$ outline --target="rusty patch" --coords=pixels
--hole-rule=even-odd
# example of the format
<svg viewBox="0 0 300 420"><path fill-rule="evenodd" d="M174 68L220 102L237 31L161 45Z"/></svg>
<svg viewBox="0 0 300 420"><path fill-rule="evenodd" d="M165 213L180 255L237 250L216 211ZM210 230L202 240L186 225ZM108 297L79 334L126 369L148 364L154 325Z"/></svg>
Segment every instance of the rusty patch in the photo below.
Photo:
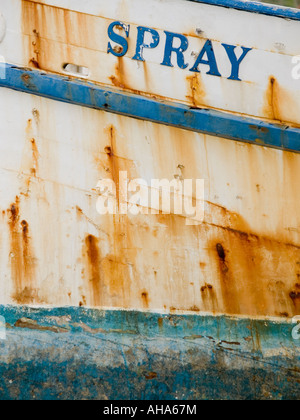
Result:
<svg viewBox="0 0 300 420"><path fill-rule="evenodd" d="M286 318L289 318L289 314L286 312L282 312L278 314L280 315L279 316Z"/></svg>
<svg viewBox="0 0 300 420"><path fill-rule="evenodd" d="M291 299L295 302L296 300L300 300L300 292L292 291L289 295Z"/></svg>
<svg viewBox="0 0 300 420"><path fill-rule="evenodd" d="M35 177L38 170L38 166L39 152L37 147L36 142L34 138L33 138L29 141L31 142L32 154L33 165L32 166L31 171Z"/></svg>
<svg viewBox="0 0 300 420"><path fill-rule="evenodd" d="M225 263L225 260L226 256L225 251L222 245L223 244L218 243L216 246L216 249L219 257L221 261Z"/></svg>
<svg viewBox="0 0 300 420"><path fill-rule="evenodd" d="M28 83L30 79L30 76L27 74L23 74L22 73L21 78L25 83Z"/></svg>
<svg viewBox="0 0 300 420"><path fill-rule="evenodd" d="M104 150L107 155L108 163L107 161L108 172L110 173L116 187L116 193L117 203L119 203L120 194L120 190L119 185L120 185L119 178L120 171L122 170L120 166L120 159L116 155L116 148L117 136L115 126L111 125L105 129L108 137L109 144L106 146Z"/></svg>
<svg viewBox="0 0 300 420"><path fill-rule="evenodd" d="M47 331L57 333L66 333L70 331L68 329L56 326L43 326L39 325L37 321L31 319L25 318L23 318L16 321L15 326L17 328L29 329L34 330L43 331Z"/></svg>
<svg viewBox="0 0 300 420"><path fill-rule="evenodd" d="M118 61L115 67L115 75L113 75L109 78L114 86L120 88L125 89L127 88L125 80L125 74L123 58L122 57L118 57Z"/></svg>
<svg viewBox="0 0 300 420"><path fill-rule="evenodd" d="M86 262L86 268L88 275L88 283L91 296L92 300L94 306L98 307L102 304L103 286L103 277L101 269L101 256L99 246L99 239L92 235L87 235L85 239L83 254ZM79 306L83 306L83 302L80 302Z"/></svg>
<svg viewBox="0 0 300 420"><path fill-rule="evenodd" d="M121 296L124 301L128 295L125 285L128 280L128 276L127 265L121 261L122 250L120 246L120 238L115 235L117 241L114 248L115 255L108 255L103 259L102 266L103 272L109 288L109 296L113 299L119 300Z"/></svg>
<svg viewBox="0 0 300 420"><path fill-rule="evenodd" d="M30 33L31 35L27 40L24 36L24 40L26 43L24 50L27 51L28 57L28 65L33 68L40 69L41 67L39 63L40 62L41 48L40 23L41 17L38 10L38 5L32 3L25 0L22 0L22 27L23 33Z"/></svg>
<svg viewBox="0 0 300 420"><path fill-rule="evenodd" d="M158 326L160 330L163 328L163 324L164 322L163 318L158 318Z"/></svg>
<svg viewBox="0 0 300 420"><path fill-rule="evenodd" d="M29 198L30 186L32 181L32 177L36 177L39 169L39 157L40 157L36 141L34 137L33 121L30 118L27 122L26 131L26 142L23 149L21 165L20 172L24 177L23 186L23 191L21 194ZM37 124L39 123L39 114L37 110L33 110L33 115Z"/></svg>
<svg viewBox="0 0 300 420"><path fill-rule="evenodd" d="M215 258L220 285L221 298L218 303L218 311L230 314L244 314L261 315L266 316L272 313L277 315L285 313L289 313L296 314L296 310L287 297L287 292L288 284L272 280L272 277L267 283L265 273L267 269L268 261L272 264L278 264L281 255L289 250L290 254L293 259L299 257L299 248L290 244L281 243L271 239L221 226L221 234L218 239L222 238L222 242L213 242L211 245L211 269L214 265L213 258Z"/></svg>
<svg viewBox="0 0 300 420"><path fill-rule="evenodd" d="M204 285L206 286L201 287L201 291L202 293L206 291L207 290L212 290L213 288L213 286L208 284Z"/></svg>
<svg viewBox="0 0 300 420"><path fill-rule="evenodd" d="M144 308L148 308L149 306L149 296L147 291L143 291L141 294L141 296Z"/></svg>
<svg viewBox="0 0 300 420"><path fill-rule="evenodd" d="M13 299L19 304L24 304L41 303L38 295L38 291L35 285L35 261L32 248L28 222L24 220L20 223L20 201L19 197L16 197L16 201L11 205L9 210L7 211L9 218L8 224L10 233L10 254L11 274L14 285L14 290Z"/></svg>
<svg viewBox="0 0 300 420"><path fill-rule="evenodd" d="M157 378L158 377L157 373L153 372L148 372L150 373L145 374L145 378L148 380L152 380Z"/></svg>
<svg viewBox="0 0 300 420"><path fill-rule="evenodd" d="M217 309L218 301L214 288L211 284L206 283L204 287L203 285L200 290L201 290L201 296L203 304L203 309L206 311L210 311L213 313L215 313Z"/></svg>
<svg viewBox="0 0 300 420"><path fill-rule="evenodd" d="M105 129L108 137L108 140L109 144L104 148L104 152L106 153L109 160L109 164L110 172L112 176L112 178L116 185L120 184L119 183L119 175L118 171L117 162L115 162L116 140L116 131L115 126L111 125Z"/></svg>
<svg viewBox="0 0 300 420"><path fill-rule="evenodd" d="M240 346L241 344L242 343L236 342L231 342L223 340L221 342L222 344L233 345Z"/></svg>
<svg viewBox="0 0 300 420"><path fill-rule="evenodd" d="M41 51L40 35L38 31L35 28L33 31L34 36L34 40L32 42L32 46L33 58L30 59L29 64L30 65L35 68L38 69L40 69L39 60L39 58Z"/></svg>
<svg viewBox="0 0 300 420"><path fill-rule="evenodd" d="M205 102L206 93L203 85L202 78L201 74L196 73L198 74L196 74L192 76L188 76L187 79L189 91L190 92L188 96L187 97L192 103L194 107L198 107L202 106Z"/></svg>
<svg viewBox="0 0 300 420"><path fill-rule="evenodd" d="M280 120L280 107L279 109L280 101L280 88L277 81L274 76L270 76L264 100L263 113L264 116L273 120Z"/></svg>
<svg viewBox="0 0 300 420"><path fill-rule="evenodd" d="M197 306L196 305L192 306L190 309L189 307L189 311L196 312L200 312L200 308Z"/></svg>

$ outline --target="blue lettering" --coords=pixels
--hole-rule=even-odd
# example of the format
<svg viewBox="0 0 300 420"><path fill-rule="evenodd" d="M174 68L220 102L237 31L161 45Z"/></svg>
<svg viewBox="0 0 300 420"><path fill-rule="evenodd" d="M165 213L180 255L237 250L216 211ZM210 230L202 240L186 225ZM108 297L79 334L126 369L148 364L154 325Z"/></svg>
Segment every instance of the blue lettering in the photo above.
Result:
<svg viewBox="0 0 300 420"><path fill-rule="evenodd" d="M207 40L196 61L194 65L190 70L192 72L196 72L200 73L200 71L198 68L200 64L209 65L210 69L206 74L212 75L216 76L221 77L221 75L218 69L216 59L213 48L211 40ZM206 53L207 59L207 60L202 59Z"/></svg>
<svg viewBox="0 0 300 420"><path fill-rule="evenodd" d="M188 40L184 35L182 35L165 31L166 37L166 41L164 59L162 63L160 64L162 65L170 67L174 67L171 61L171 57L173 52L176 53L177 57L177 63L178 67L182 69L186 69L188 66L188 64L185 64L184 54L183 53L187 50L189 45ZM174 47L173 44L175 38L179 39L181 43L179 47Z"/></svg>
<svg viewBox="0 0 300 420"><path fill-rule="evenodd" d="M175 67L172 63L173 54L176 55L177 66L182 69L187 69L189 65L185 61L184 53L189 49L189 42L187 37L181 34L165 31L166 39L163 62L160 64L169 67ZM117 57L124 57L128 51L128 40L131 26L116 20L108 26L108 35L111 42L108 43L108 48L107 52L112 54ZM140 26L137 29L136 51L132 59L139 61L145 61L143 54L145 49L154 49L160 44L160 34L156 29ZM199 73L201 72L199 68L200 65L207 65L209 69L206 74L215 76L222 77L219 71L217 62L213 46L212 41L207 39L194 64L189 71ZM243 61L252 48L241 47L242 51L238 59L235 50L237 46L221 43L225 50L231 65L231 73L228 79L231 80L242 81L239 77L240 67ZM121 35L117 32L123 30L125 34Z"/></svg>
<svg viewBox="0 0 300 420"><path fill-rule="evenodd" d="M241 81L240 77L239 79L239 73L240 65L241 63L248 53L248 52L252 50L252 48L250 48L242 47L243 52L238 60L235 54L235 50L236 46L234 46L226 44L222 44L227 54L232 66L231 76L227 79L232 80L234 80Z"/></svg>
<svg viewBox="0 0 300 420"><path fill-rule="evenodd" d="M144 48L148 48L152 49L157 47L159 43L160 39L160 37L157 31L156 30L144 27L139 27L137 28L138 32L136 48L136 53L134 57L132 58L135 60L141 61L145 61L143 57L143 50ZM145 35L147 32L151 34L152 38L152 42L148 44L145 43Z"/></svg>
<svg viewBox="0 0 300 420"><path fill-rule="evenodd" d="M130 25L127 25L121 22L117 21L118 22L114 22L109 26L108 31L108 35L110 40L117 44L118 44L118 46L113 48L110 42L108 44L108 51L106 52L113 54L113 55L118 57L122 57L127 53L128 49L128 42L125 38L114 32L114 28L116 27L119 29L124 29L127 38L129 37L130 27Z"/></svg>

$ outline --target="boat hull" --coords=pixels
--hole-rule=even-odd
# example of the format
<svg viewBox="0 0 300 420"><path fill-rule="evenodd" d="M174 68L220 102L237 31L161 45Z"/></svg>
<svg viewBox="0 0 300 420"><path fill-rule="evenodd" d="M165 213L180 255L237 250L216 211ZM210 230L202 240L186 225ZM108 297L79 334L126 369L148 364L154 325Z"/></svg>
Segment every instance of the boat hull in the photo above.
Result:
<svg viewBox="0 0 300 420"><path fill-rule="evenodd" d="M5 0L1 9L6 23L0 18L0 46L7 64L0 66L0 344L0 399L300 399L300 328L298 324L300 309L300 171L299 88L296 79L285 77L298 50L296 43L300 18L297 11L241 3L239 11L235 1L231 8L182 0L151 1L159 20L155 29L149 7L141 14L141 0L128 10L124 1L70 2L66 0L33 1ZM173 197L183 196L175 189L189 181L201 186L199 196L193 187L188 198L199 212L192 216L175 210L176 203L168 208L152 180L173 182ZM177 66L169 66L168 44L174 31L183 44L190 42L184 59L194 60L186 69L181 61L183 52L177 50ZM219 75L210 54L210 75L191 67L204 45L213 47ZM158 193L158 202L128 195L128 185L146 188L147 196ZM161 40L156 49L137 40L146 26L155 40ZM234 65L233 48L243 46L243 65ZM115 187L108 195L101 189L104 181ZM126 53L113 43L112 37L129 48ZM167 23L162 12L165 7L174 18ZM205 17L200 29L196 12ZM108 213L101 212L108 202L113 204ZM224 19L228 26L211 25ZM123 34L122 42L110 28ZM281 43L272 34L282 32ZM145 61L133 57L145 52Z"/></svg>

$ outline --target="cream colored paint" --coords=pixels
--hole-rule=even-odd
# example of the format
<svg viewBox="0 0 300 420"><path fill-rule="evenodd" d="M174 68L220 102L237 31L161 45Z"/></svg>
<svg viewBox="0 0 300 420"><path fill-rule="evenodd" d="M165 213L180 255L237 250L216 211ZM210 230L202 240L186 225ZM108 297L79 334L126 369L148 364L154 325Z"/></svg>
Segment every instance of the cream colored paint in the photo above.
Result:
<svg viewBox="0 0 300 420"><path fill-rule="evenodd" d="M26 19L22 22L22 0L3 0L0 9L7 21L7 35L0 49L7 61L25 66L31 65L30 60L35 57L34 50L39 49L38 61L41 68L48 71L63 74L62 65L68 63L88 67L90 71L90 79L103 85L116 87L121 89L138 91L142 94L165 98L200 107L209 107L262 118L299 124L300 90L299 81L292 78L292 57L300 54L299 39L299 22L279 18L190 2L182 0L153 1L134 0L129 3L123 0L78 2L65 0L53 1L26 2L23 4L36 3L37 20ZM192 65L195 59L193 53L199 53L206 39L212 39L222 78L206 75L206 66L203 66L201 76L197 76L189 71L161 66L164 50L165 30L185 34L189 37L190 47L186 54L187 60ZM131 25L131 29L128 54L119 62L117 58L107 52L108 37L107 30L110 22L120 20ZM158 49L145 51L146 64L139 63L131 59L135 52L136 28L139 24L157 29L162 37ZM221 43L225 43L253 48L241 65L240 75L242 82L228 80L231 66ZM198 85L193 99L190 79L193 75L198 79L193 81ZM39 48L31 44L37 40L33 30L39 31ZM270 92L270 80L273 76L275 80L274 93ZM204 32L200 37L196 35L197 28ZM49 6L43 9L42 3ZM62 9L72 10L66 13Z"/></svg>
<svg viewBox="0 0 300 420"><path fill-rule="evenodd" d="M164 311L209 312L257 316L294 316L299 308L289 295L298 284L300 255L300 198L297 180L300 176L300 155L204 135L62 103L1 89L0 114L0 270L0 304L20 303L20 296L16 299L16 279L12 269L17 252L13 249L11 228L12 206L18 196L20 216L15 225L15 236L22 261L22 221L27 221L30 250L25 256L32 269L30 279L21 276L22 297L28 304L62 306L83 304L89 307L99 307ZM149 182L153 178L173 179L176 174L186 179L204 178L206 187L205 223L197 227L186 226L184 218L168 216L101 216L96 212L97 193L95 188L99 179L112 176L110 163L105 148L111 145L110 132L112 126L114 131L114 168L128 171L130 178L140 177ZM98 267L93 267L99 275L96 289L99 293L98 299L93 290L93 279L83 252L89 234L97 241ZM225 267L219 258L216 247L220 243L226 252ZM38 152L32 150L33 138Z"/></svg>

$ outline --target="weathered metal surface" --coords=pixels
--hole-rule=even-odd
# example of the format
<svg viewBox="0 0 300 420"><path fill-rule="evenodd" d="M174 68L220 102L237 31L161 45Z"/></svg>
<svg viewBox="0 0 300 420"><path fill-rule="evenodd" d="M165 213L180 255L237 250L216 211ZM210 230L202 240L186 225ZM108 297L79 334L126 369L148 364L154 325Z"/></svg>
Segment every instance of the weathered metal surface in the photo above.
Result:
<svg viewBox="0 0 300 420"><path fill-rule="evenodd" d="M0 198L2 211L1 224L2 237L1 246L1 303L68 305L80 305L166 311L198 311L256 316L293 316L299 313L299 199L298 179L300 175L299 155L213 137L49 100L1 88L1 183ZM97 194L96 185L100 178L117 178L119 170L127 170L129 178L158 179L174 179L175 174L190 179L206 179L206 207L204 224L198 226L186 226L184 218L170 215L102 216L96 212ZM224 257L219 256L217 244L224 248ZM107 155L107 146L114 152Z"/></svg>
<svg viewBox="0 0 300 420"><path fill-rule="evenodd" d="M92 84L88 84L78 80L74 81L60 76L46 74L40 71L26 70L10 65L5 65L2 70L5 74L5 78L0 81L0 86L56 100L115 113L157 123L230 139L252 143L262 146L268 146L298 152L300 151L300 130L285 125L273 124L251 118L241 118L235 115L222 113L217 111L194 109L184 105L157 101L137 95L129 95L117 90L109 90Z"/></svg>
<svg viewBox="0 0 300 420"><path fill-rule="evenodd" d="M300 174L299 135L300 130L282 122L299 123L299 86L292 78L287 78L292 56L298 54L297 38L299 22L284 19L179 0L152 1L150 14L148 2L132 0L130 8L127 1L37 1L3 0L0 7L7 25L0 52L10 63L35 68L37 72L7 66L7 79L1 80L0 97L0 305L0 314L6 318L8 339L1 344L0 369L4 382L0 387L0 398L60 398L64 397L109 398L299 398L299 342L292 337L292 324L289 319L300 314L300 196L298 182ZM100 215L96 210L98 180L108 178L116 182L119 195L119 171L127 171L129 179L141 178L149 182L154 179L205 179L205 217L201 225L187 226L185 217L174 215ZM163 55L163 43L155 49L144 48L145 63L130 59L136 51L136 33L138 24L153 28L158 32L173 31L186 37L198 52L205 38L212 40L222 75L218 77L159 65ZM131 25L128 56L117 58L107 53L108 27L117 18ZM240 70L241 81L227 79L230 74L221 53L221 42L252 48L250 59ZM61 77L66 64L99 85ZM172 16L166 21L163 10L169 10ZM60 386L51 372L60 373ZM107 309L106 313L81 307ZM252 142L229 141L226 137ZM250 17L257 29L247 24ZM272 35L280 31L280 41ZM126 374L128 387L122 386ZM158 101L167 98L172 104ZM46 75L45 70L58 74Z"/></svg>
<svg viewBox="0 0 300 420"><path fill-rule="evenodd" d="M3 0L1 7L11 19L8 19L8 32L3 47L3 54L9 62L62 74L64 65L68 63L86 67L90 72L90 80L109 86L113 86L132 92L138 92L160 98L179 101L198 108L207 107L260 117L270 120L299 124L300 90L298 81L292 78L292 57L299 54L299 26L297 21L288 21L282 18L250 13L252 25L247 24L249 13L241 11L180 0L170 0L166 3L153 0L150 7L145 0L134 0L128 8L126 2L119 0L82 3L64 0L58 2L50 1ZM189 67L184 70L177 67L171 68L160 65L164 55L165 39L164 30L182 34L189 40L189 47L185 54ZM121 16L124 24L130 24L129 49L125 57L119 58L107 53L109 39L107 35L109 24ZM201 65L201 74L188 71L208 38L212 41L221 78L206 74L209 67ZM143 26L155 29L160 34L160 42L156 49L144 49L145 62L131 60L135 54L137 35L137 26ZM228 80L230 73L230 62L222 45L223 44L240 45L252 49L241 65L240 70L241 81ZM11 52L12 43L15 47ZM166 13L170 19L165 19ZM155 14L155 26L153 19Z"/></svg>
<svg viewBox="0 0 300 420"><path fill-rule="evenodd" d="M300 348L290 340L292 325L288 323L244 320L224 317L178 316L117 311L102 312L75 308L43 310L0 307L7 320L7 341L0 343L0 399L118 399L143 400L184 399L298 399L300 390L299 356Z"/></svg>

